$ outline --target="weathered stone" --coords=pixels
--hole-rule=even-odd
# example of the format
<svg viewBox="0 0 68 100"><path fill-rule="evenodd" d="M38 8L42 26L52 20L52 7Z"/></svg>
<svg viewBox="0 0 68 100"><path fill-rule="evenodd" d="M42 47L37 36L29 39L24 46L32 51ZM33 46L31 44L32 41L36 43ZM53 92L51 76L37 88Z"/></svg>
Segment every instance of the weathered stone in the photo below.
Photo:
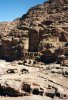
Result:
<svg viewBox="0 0 68 100"><path fill-rule="evenodd" d="M24 51L29 52L27 51L34 52L43 51L44 49L49 48L56 50L56 48L58 49L59 47L63 48L63 44L67 42L68 40L68 20L67 22L68 18L67 14L68 6L67 8L68 1L66 0L50 0L46 2L45 2L41 5L36 6L31 8L27 13L20 18L15 20L16 21L10 22L0 23L1 34L0 39L1 37L1 51L2 51L0 55L1 55L1 58L5 58L6 60L6 57L10 57L8 58L10 59L14 57L14 59L18 59L16 58L18 57L16 51L18 51L18 47L20 52L19 58L20 58L22 54L23 56L22 51ZM8 52L6 51L13 52L9 54L8 53ZM67 52L64 54L67 55ZM5 51L5 47L7 48ZM10 56L15 55L12 57ZM66 50L65 47L64 49ZM3 38L5 39L2 39Z"/></svg>

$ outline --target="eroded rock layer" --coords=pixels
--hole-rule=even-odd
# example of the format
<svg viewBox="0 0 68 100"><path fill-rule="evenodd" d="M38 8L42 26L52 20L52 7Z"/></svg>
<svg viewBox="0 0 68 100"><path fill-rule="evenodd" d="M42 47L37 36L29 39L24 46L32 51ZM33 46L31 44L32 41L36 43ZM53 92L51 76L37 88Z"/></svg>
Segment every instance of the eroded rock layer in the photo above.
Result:
<svg viewBox="0 0 68 100"><path fill-rule="evenodd" d="M68 0L49 0L49 1L42 3L44 4L38 5L36 6L31 8L27 13L20 18L12 22L8 23L1 23L0 26L1 32L0 47L0 51L3 51L0 53L1 57L0 55L1 58L13 60L16 59L23 57L23 52L40 52L44 51L45 52L46 50L50 50L50 52L52 52L51 56L53 53L54 51L56 57L56 54L57 56L56 50L59 50L59 48L64 49L65 52L62 55L66 54L68 57L68 52L67 54L68 49L68 45L66 45L68 42ZM48 54L49 56L50 54L50 53Z"/></svg>

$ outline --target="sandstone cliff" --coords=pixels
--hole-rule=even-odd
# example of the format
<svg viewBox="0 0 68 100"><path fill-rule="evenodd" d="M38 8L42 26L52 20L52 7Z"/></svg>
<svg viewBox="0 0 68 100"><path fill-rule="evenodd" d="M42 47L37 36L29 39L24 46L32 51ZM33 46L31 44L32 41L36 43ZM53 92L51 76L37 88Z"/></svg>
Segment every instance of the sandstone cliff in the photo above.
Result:
<svg viewBox="0 0 68 100"><path fill-rule="evenodd" d="M39 52L37 51L41 52L47 50L45 49L50 49L52 52L59 48L59 47L68 50L67 45L65 48L65 45L68 41L68 0L49 0L49 1L42 3L44 4L38 5L36 6L31 8L27 13L17 20L17 21L18 22L14 21L10 23L7 23L3 25L3 23L0 24L1 30L1 34L6 34L6 36L2 36L0 42L1 40L0 48L2 52L1 53L1 57L6 59L7 58L17 59L19 56L19 59L22 55L23 57L23 51L29 52L27 51L34 52ZM5 25L6 27L3 26ZM68 53L67 54L68 56Z"/></svg>

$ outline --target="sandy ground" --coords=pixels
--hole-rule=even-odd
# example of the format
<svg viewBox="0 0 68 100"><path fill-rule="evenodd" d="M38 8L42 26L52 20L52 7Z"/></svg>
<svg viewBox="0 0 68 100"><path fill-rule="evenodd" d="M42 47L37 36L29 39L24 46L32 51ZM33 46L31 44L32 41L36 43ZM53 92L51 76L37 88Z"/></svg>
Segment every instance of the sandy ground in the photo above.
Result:
<svg viewBox="0 0 68 100"><path fill-rule="evenodd" d="M17 98L11 97L13 98L7 97L1 97L0 100L38 100L36 99L43 100L50 100L50 98L46 97L36 96L32 96L30 97L15 97Z"/></svg>
<svg viewBox="0 0 68 100"><path fill-rule="evenodd" d="M33 95L35 96L31 96L21 97L0 97L0 100L61 100L63 99L55 98L53 99L48 97L42 96L44 97L40 96L37 96Z"/></svg>
<svg viewBox="0 0 68 100"><path fill-rule="evenodd" d="M6 84L10 87L15 89L18 90L21 88L21 84L24 82L36 83L40 85L41 87L45 88L49 87L47 86L49 85L59 88L60 90L65 92L68 93L68 78L64 77L60 74L55 73L51 73L51 70L54 69L56 70L56 67L62 67L62 66L54 64L52 65L53 64L49 65L43 65L43 68L34 67L33 65L33 67L27 66L22 65L24 64L19 65L16 63L11 63L13 64L4 61L0 61L0 84L3 86L7 85ZM33 96L17 97L0 97L0 100L38 100L36 99L41 100L61 100L61 99L56 97L56 98L53 99L45 96L39 96L33 95ZM5 72L9 69L17 69L18 72L13 74L7 74L7 72ZM29 73L25 74L21 74L21 71L19 71L23 68L25 68L29 70ZM51 69L50 70L46 70L47 67ZM59 72L59 69L58 70Z"/></svg>

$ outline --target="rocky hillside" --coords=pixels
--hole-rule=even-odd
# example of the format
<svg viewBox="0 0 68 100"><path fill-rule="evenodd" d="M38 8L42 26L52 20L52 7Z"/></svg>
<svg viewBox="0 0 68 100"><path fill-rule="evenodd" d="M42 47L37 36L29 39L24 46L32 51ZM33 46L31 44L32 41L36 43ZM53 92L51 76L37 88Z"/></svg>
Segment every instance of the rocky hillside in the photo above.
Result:
<svg viewBox="0 0 68 100"><path fill-rule="evenodd" d="M68 43L68 0L50 0L48 1L43 3L43 4L35 6L28 10L28 12L16 21L14 21L10 23L5 23L4 26L2 22L0 25L1 34L6 34L6 36L1 36L0 50L2 51L0 55L1 58L8 59L15 59L20 58L24 55L23 54L24 51L28 52L41 52L46 50L47 49L53 52L60 48L65 50L65 54L68 55L68 47L67 49Z"/></svg>
<svg viewBox="0 0 68 100"><path fill-rule="evenodd" d="M15 20L12 22L0 22L0 36L2 37L8 35L12 29L16 26L17 26L17 25L19 22L19 20Z"/></svg>

